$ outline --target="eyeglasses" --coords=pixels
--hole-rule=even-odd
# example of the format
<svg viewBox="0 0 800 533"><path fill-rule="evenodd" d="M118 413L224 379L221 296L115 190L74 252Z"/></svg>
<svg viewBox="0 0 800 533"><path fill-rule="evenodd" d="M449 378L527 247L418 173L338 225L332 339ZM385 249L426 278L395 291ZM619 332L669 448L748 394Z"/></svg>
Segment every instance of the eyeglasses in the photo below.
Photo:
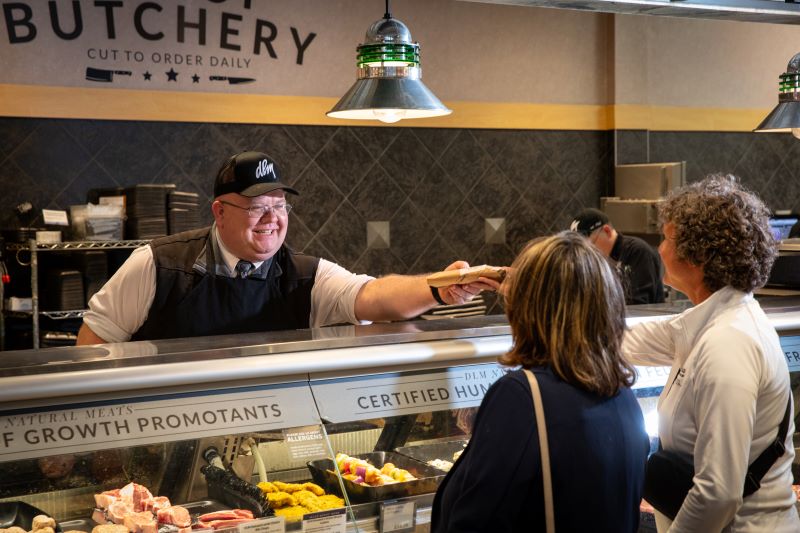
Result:
<svg viewBox="0 0 800 533"><path fill-rule="evenodd" d="M286 217L293 207L287 203L271 205L255 205L248 207L243 207L226 201L218 200L223 204L238 208L247 211L249 217L254 218L261 218L269 213L273 213L279 217Z"/></svg>

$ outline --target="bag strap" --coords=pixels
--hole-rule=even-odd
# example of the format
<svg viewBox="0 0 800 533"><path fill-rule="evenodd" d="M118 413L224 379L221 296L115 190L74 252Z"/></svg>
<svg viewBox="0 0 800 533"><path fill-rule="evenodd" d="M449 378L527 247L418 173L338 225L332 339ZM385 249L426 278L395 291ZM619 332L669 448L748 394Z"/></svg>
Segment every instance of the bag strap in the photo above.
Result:
<svg viewBox="0 0 800 533"><path fill-rule="evenodd" d="M525 369L524 370L530 386L536 419L541 456L543 485L545 511L546 533L555 533L554 512L549 450L543 405L541 394L537 379L532 371Z"/></svg>
<svg viewBox="0 0 800 533"><path fill-rule="evenodd" d="M791 392L790 392L785 413L778 430L778 434L776 438L753 462L749 467L746 474L743 495L745 497L750 495L757 491L760 487L760 482L769 470L774 464L786 451L785 445L785 441L788 431L792 398Z"/></svg>

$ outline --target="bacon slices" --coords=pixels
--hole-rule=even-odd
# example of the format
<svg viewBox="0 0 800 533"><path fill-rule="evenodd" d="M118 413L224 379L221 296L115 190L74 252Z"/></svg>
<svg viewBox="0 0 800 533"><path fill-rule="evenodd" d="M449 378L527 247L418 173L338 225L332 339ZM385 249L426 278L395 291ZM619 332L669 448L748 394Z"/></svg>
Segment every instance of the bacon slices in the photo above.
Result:
<svg viewBox="0 0 800 533"><path fill-rule="evenodd" d="M253 514L251 511L242 509L233 509L230 510L207 513L200 516L198 520L198 527L205 528L222 529L235 527L239 524L253 520Z"/></svg>

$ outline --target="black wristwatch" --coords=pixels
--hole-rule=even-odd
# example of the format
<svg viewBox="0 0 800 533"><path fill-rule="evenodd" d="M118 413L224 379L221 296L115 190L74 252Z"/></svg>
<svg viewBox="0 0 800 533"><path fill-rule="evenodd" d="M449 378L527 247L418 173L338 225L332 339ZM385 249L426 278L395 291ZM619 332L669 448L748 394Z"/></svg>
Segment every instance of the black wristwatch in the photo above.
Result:
<svg viewBox="0 0 800 533"><path fill-rule="evenodd" d="M437 287L431 285L430 289L433 296L436 301L441 305L449 305L442 299Z"/></svg>

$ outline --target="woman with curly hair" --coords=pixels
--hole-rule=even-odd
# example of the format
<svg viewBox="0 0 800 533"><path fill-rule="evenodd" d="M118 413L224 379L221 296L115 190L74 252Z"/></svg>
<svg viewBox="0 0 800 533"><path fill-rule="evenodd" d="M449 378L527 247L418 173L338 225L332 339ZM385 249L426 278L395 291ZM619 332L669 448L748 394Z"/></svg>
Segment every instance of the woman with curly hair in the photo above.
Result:
<svg viewBox="0 0 800 533"><path fill-rule="evenodd" d="M532 370L541 391L551 470L555 530L564 532L629 533L637 532L645 462L649 446L641 410L629 386L635 381L635 369L622 357L621 346L625 328L624 292L612 266L588 240L572 231L533 241L516 259L504 287L505 305L514 343L510 352L501 357L499 362ZM463 533L545 532L545 513L542 464L536 416L526 372L518 369L503 376L489 388L479 408L470 442L437 491L433 506L431 530L435 533Z"/></svg>
<svg viewBox="0 0 800 533"><path fill-rule="evenodd" d="M778 249L768 226L768 209L755 195L740 187L733 176L715 175L675 191L658 207L664 240L658 248L665 268L664 283L687 295L695 306L672 319L636 325L626 334L623 345L625 354L634 364L669 365L673 367L658 403L660 445L694 468L692 484L673 521L656 509L658 532L799 532L800 526L792 489L793 423L789 425L785 452L772 462L756 491L745 496L745 482L749 467L776 439L788 408L791 416L791 394L787 364L776 332L751 292L765 284ZM665 481L649 465L647 487L666 487ZM665 494L656 491L653 501Z"/></svg>

